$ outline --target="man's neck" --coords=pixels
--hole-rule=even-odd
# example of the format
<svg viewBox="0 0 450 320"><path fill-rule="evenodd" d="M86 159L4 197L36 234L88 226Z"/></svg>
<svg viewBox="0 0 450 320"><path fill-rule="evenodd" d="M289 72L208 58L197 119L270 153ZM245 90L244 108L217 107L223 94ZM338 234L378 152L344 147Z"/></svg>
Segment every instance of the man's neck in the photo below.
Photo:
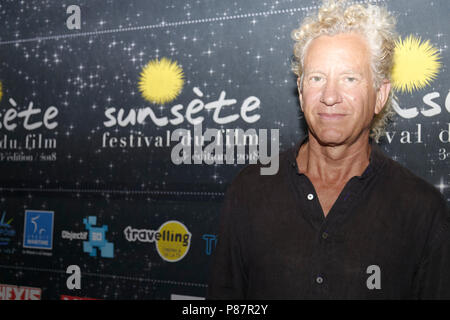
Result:
<svg viewBox="0 0 450 320"><path fill-rule="evenodd" d="M345 184L348 180L354 176L360 176L368 166L370 157L371 148L368 137L362 137L353 143L336 146L326 146L322 145L310 134L307 142L303 144L297 156L297 163L300 171L309 177L311 180L320 181L327 184Z"/></svg>

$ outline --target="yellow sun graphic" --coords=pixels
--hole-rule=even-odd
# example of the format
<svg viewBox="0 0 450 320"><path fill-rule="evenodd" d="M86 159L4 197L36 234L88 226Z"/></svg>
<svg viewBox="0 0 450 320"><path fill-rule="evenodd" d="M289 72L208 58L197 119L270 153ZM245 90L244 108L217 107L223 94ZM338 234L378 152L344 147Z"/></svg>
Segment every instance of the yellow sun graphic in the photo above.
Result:
<svg viewBox="0 0 450 320"><path fill-rule="evenodd" d="M2 82L0 80L0 101L1 101L3 94Z"/></svg>
<svg viewBox="0 0 450 320"><path fill-rule="evenodd" d="M429 40L422 42L421 38L414 37L413 35L410 35L403 40L399 38L396 43L394 58L394 65L392 75L393 88L397 91L411 93L416 90L421 89L427 86L436 78L441 66L440 60L439 50L432 46Z"/></svg>
<svg viewBox="0 0 450 320"><path fill-rule="evenodd" d="M163 57L161 60L155 59L150 61L143 69L140 76L139 86L139 90L142 94L143 98L153 103L164 104L173 100L177 97L183 88L184 80L184 76L182 68L176 63L167 58Z"/></svg>

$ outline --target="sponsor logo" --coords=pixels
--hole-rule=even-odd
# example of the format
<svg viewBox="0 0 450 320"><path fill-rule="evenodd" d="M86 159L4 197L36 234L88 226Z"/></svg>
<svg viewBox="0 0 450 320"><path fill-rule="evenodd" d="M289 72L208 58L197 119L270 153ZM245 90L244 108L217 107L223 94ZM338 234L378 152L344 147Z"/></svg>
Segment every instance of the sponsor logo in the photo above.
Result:
<svg viewBox="0 0 450 320"><path fill-rule="evenodd" d="M66 295L61 295L60 298L60 300L101 300L99 299L84 297L72 296Z"/></svg>
<svg viewBox="0 0 450 320"><path fill-rule="evenodd" d="M109 226L105 225L101 227L94 227L97 223L97 216L90 216L83 219L86 229L89 233L89 241L83 241L83 251L91 256L97 256L97 249L99 249L101 257L108 258L114 258L114 244L106 240L105 236Z"/></svg>
<svg viewBox="0 0 450 320"><path fill-rule="evenodd" d="M138 229L128 226L124 229L124 234L127 241L134 242L155 243L156 250L162 259L168 262L175 262L179 261L185 257L189 250L192 235L191 234L185 225L180 222L175 220L171 220L162 224L158 230L144 229Z"/></svg>
<svg viewBox="0 0 450 320"><path fill-rule="evenodd" d="M75 240L87 240L88 238L88 232L75 232L63 230L61 233L61 237L62 239Z"/></svg>
<svg viewBox="0 0 450 320"><path fill-rule="evenodd" d="M12 238L16 235L16 231L15 230L12 226L11 224L13 220L13 218L9 219L6 218L6 214L4 211L3 213L0 220L0 246L8 246L10 243Z"/></svg>
<svg viewBox="0 0 450 320"><path fill-rule="evenodd" d="M41 289L39 288L28 287L22 286L18 286L6 284L0 284L0 300L41 300Z"/></svg>
<svg viewBox="0 0 450 320"><path fill-rule="evenodd" d="M208 234L204 234L202 237L203 240L205 240L205 251L206 255L211 255L212 252L215 248L217 244L217 237L216 235Z"/></svg>
<svg viewBox="0 0 450 320"><path fill-rule="evenodd" d="M25 248L42 249L51 250L53 242L53 232L54 212L48 211L26 210L25 215L24 239L23 246Z"/></svg>

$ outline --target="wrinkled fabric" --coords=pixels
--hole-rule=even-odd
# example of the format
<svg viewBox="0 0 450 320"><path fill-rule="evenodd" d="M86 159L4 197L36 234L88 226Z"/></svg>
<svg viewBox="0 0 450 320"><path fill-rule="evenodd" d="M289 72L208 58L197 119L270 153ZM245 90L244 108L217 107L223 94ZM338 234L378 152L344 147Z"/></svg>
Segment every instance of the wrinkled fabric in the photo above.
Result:
<svg viewBox="0 0 450 320"><path fill-rule="evenodd" d="M361 176L355 176L349 180L326 217L323 212L312 184L306 175L299 173L296 161L296 157L302 143L306 141L307 136L292 148L279 155L280 169L276 175L268 176L260 175L260 165L249 165L241 171L228 188L220 217L220 228L217 247L214 252L207 299L450 299L450 213L442 194L430 184L385 155L372 140L369 165Z"/></svg>

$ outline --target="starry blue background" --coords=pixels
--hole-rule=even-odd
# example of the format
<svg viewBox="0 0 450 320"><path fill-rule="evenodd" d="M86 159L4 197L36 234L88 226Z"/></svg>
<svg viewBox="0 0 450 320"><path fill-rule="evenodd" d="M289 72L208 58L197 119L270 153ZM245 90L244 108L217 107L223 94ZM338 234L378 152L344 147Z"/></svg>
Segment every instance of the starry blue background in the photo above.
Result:
<svg viewBox="0 0 450 320"><path fill-rule="evenodd" d="M125 127L104 128L105 110L112 107L125 109L151 107L158 116L170 115L170 108L178 103L186 107L196 96L192 89L197 86L204 94L204 103L215 100L223 90L227 98L238 100L235 105L223 108L223 116L239 112L240 105L248 96L257 96L261 101L259 122L248 124L241 119L222 127L213 122L211 113L203 110L204 128L280 129L280 150L286 150L301 138L305 129L299 109L295 75L291 72L292 48L290 33L306 15L315 11L320 1L301 0L235 1L33 1L10 0L0 2L0 79L3 89L0 110L2 116L11 107L9 99L17 101L17 111L26 109L31 100L42 111L53 105L59 110L56 130L40 128L31 132L55 139L57 146L51 150L0 149L0 153L19 152L35 156L41 153L55 153L56 161L0 161L0 211L6 213L17 233L6 251L0 247L0 283L41 287L43 299L58 299L61 294L112 299L169 299L171 294L205 296L209 260L202 235L216 233L220 205L227 186L245 165L174 165L170 160L171 147L155 148L102 148L102 134L107 131L117 136L141 133L148 136L163 135L178 128L193 129L186 121L177 126L170 125L160 128L151 123ZM442 112L430 118L421 114L409 120L398 116L388 129L394 136L392 141L382 140L381 145L388 155L437 187L450 202L449 144L439 140L440 131L449 129L450 118L448 29L447 23L450 4L444 0L428 2L399 0L369 2L384 4L397 17L399 34L403 37L411 34L430 41L440 52L442 65L438 78L427 87L409 94L398 94L400 108L417 107L419 111L431 109L423 101L424 96L435 91L440 95L432 100L440 106ZM142 228L157 228L167 220L177 220L185 224L193 235L190 250L184 259L176 263L167 263L160 258L153 246L127 243L122 230L131 223ZM182 67L186 81L181 93L175 100L163 105L152 104L141 97L138 86L140 72L151 59L169 57ZM22 246L24 212L26 208L55 211L54 247L50 256L24 254ZM61 230L83 231L82 218L88 215L97 215L100 224L109 225L107 239L115 243L115 258L110 260L83 254L81 242L61 239ZM84 278L81 292L67 291L65 268L71 264L80 264ZM81 30L68 30L66 8L74 3L81 8ZM20 125L13 131L0 130L0 135L23 142L28 132L22 129ZM400 143L401 131L410 131L412 143ZM422 125L422 143L416 143L416 126Z"/></svg>

